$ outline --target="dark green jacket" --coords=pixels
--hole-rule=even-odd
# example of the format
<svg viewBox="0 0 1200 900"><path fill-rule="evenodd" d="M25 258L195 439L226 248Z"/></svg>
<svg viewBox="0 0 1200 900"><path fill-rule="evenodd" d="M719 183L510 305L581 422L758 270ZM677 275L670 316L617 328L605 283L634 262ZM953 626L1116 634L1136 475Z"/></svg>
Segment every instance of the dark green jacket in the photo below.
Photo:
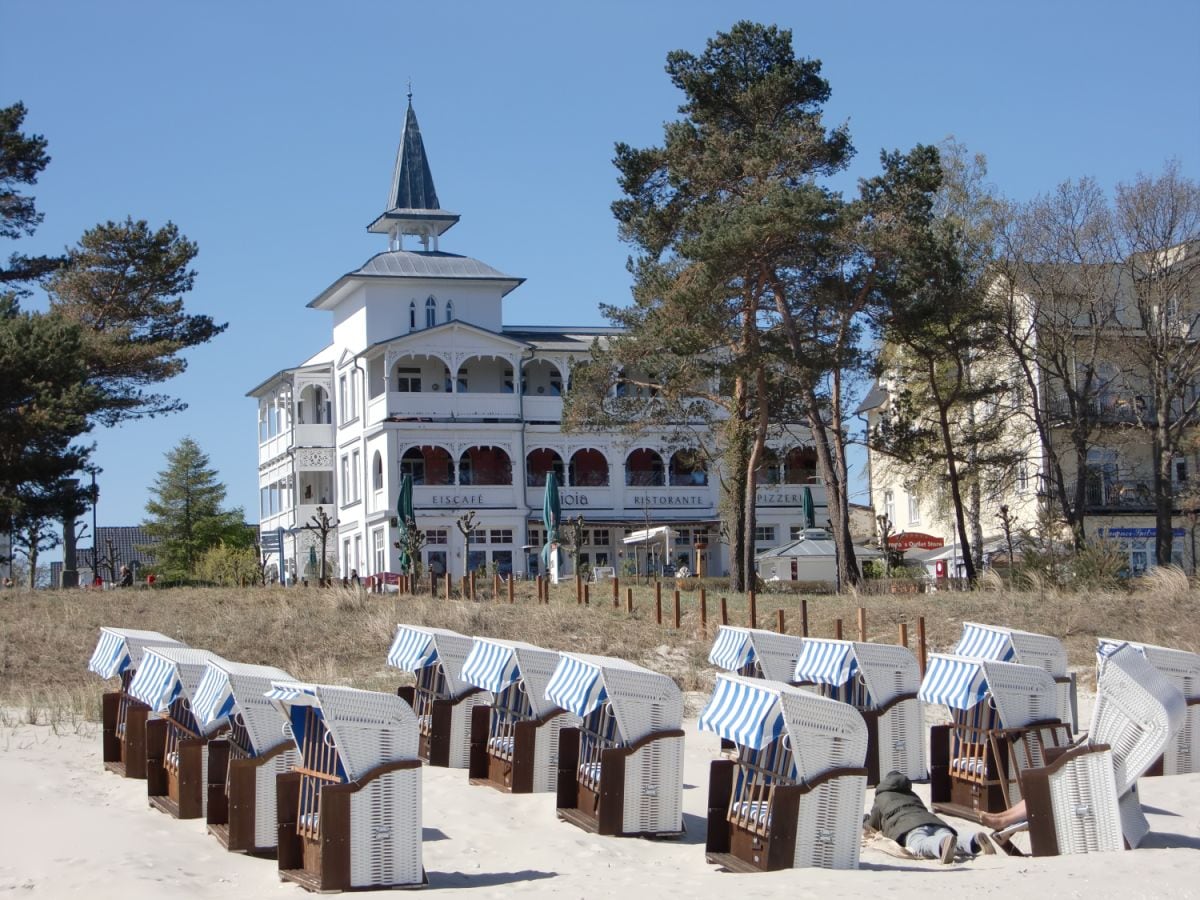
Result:
<svg viewBox="0 0 1200 900"><path fill-rule="evenodd" d="M898 771L892 771L882 779L876 789L874 803L866 823L870 827L881 832L887 837L901 844L909 831L924 824L945 827L954 832L948 824L927 809L921 800L912 790L910 779Z"/></svg>

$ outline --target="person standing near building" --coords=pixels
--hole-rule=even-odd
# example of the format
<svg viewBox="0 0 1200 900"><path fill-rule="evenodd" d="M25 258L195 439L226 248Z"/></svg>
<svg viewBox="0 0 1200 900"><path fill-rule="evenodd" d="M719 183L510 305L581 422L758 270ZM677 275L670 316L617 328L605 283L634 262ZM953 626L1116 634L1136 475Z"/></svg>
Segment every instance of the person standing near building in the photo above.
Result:
<svg viewBox="0 0 1200 900"><path fill-rule="evenodd" d="M120 572L120 587L132 587L133 583L133 575L132 571L128 565L122 565Z"/></svg>

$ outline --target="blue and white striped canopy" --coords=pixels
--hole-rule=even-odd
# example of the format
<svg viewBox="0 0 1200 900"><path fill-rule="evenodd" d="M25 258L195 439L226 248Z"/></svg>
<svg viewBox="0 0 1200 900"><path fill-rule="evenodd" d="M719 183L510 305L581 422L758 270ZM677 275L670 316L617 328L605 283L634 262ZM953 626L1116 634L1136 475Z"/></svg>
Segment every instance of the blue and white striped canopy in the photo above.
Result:
<svg viewBox="0 0 1200 900"><path fill-rule="evenodd" d="M267 699L293 705L304 705L319 706L314 689L296 684L274 684L272 688L264 694Z"/></svg>
<svg viewBox="0 0 1200 900"><path fill-rule="evenodd" d="M462 679L475 686L494 693L500 693L520 679L521 675L518 659L512 647L482 639L476 638L462 668Z"/></svg>
<svg viewBox="0 0 1200 900"><path fill-rule="evenodd" d="M751 636L747 630L723 625L719 630L708 657L709 663L729 671L736 671L755 661L756 656Z"/></svg>
<svg viewBox="0 0 1200 900"><path fill-rule="evenodd" d="M857 672L857 660L854 654L853 644L848 641L806 638L797 661L793 677L795 681L840 686L850 680Z"/></svg>
<svg viewBox="0 0 1200 900"><path fill-rule="evenodd" d="M388 664L403 671L416 671L437 661L438 657L434 636L428 632L400 625L387 657Z"/></svg>
<svg viewBox="0 0 1200 900"><path fill-rule="evenodd" d="M206 730L230 716L236 708L236 702L228 674L218 667L210 665L206 669L192 700L192 712L198 724Z"/></svg>
<svg viewBox="0 0 1200 900"><path fill-rule="evenodd" d="M165 711L181 692L183 687L179 675L178 667L175 662L152 652L147 652L143 657L142 662L131 681L129 688L130 695L147 705L153 711Z"/></svg>
<svg viewBox="0 0 1200 900"><path fill-rule="evenodd" d="M560 707L582 718L599 708L608 698L600 667L563 654L546 688L546 698Z"/></svg>
<svg viewBox="0 0 1200 900"><path fill-rule="evenodd" d="M1008 662L1015 661L1015 651L1008 631L974 623L964 623L962 635L959 642L951 652L953 655Z"/></svg>
<svg viewBox="0 0 1200 900"><path fill-rule="evenodd" d="M925 674L919 693L919 699L928 703L941 704L954 709L967 710L975 706L984 699L989 689L984 669L978 660L939 655L930 656Z"/></svg>
<svg viewBox="0 0 1200 900"><path fill-rule="evenodd" d="M102 629L99 641L88 664L88 669L104 678L111 678L124 672L131 665L131 659L124 636L106 629Z"/></svg>
<svg viewBox="0 0 1200 900"><path fill-rule="evenodd" d="M698 728L712 732L739 745L761 750L783 734L785 721L777 693L769 689L768 682L733 679L719 674L712 697L699 718Z"/></svg>

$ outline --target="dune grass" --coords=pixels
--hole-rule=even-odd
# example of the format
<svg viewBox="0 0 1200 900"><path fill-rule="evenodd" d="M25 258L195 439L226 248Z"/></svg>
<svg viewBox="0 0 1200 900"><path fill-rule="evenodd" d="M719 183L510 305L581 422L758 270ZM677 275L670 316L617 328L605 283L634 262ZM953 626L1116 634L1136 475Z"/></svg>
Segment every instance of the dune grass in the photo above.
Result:
<svg viewBox="0 0 1200 900"><path fill-rule="evenodd" d="M397 622L447 627L467 634L519 639L550 648L618 656L672 676L684 691L708 692L715 674L705 659L720 618L720 597L724 594L731 624L749 624L747 598L707 586L708 630L702 629L697 584L681 585L679 629L673 628L675 582L661 583L663 625L656 624L654 586L621 584L618 608L613 608L610 584L591 585L589 606L578 605L573 582L554 587L549 605L536 603L532 584L517 584L515 604L491 598L490 582L471 600L368 593L347 589L275 588L35 592L8 592L0 596L0 707L26 721L72 721L98 718L100 695L108 686L85 669L101 625L155 630L237 661L278 665L299 679L391 691L405 678L384 663ZM1099 636L1124 638L1193 650L1200 650L1200 592L1180 573L1165 571L1142 581L1134 592L1009 591L996 581L973 593L807 596L788 593L760 593L757 598L757 627L775 628L782 609L788 633L800 634L802 599L807 601L810 635L833 637L837 618L843 621L843 637L858 639L857 609L864 607L868 641L896 643L901 622L908 625L910 647L916 647L918 618L924 616L929 652L948 649L958 640L963 621L982 621L1058 636L1065 642L1071 664L1087 684L1094 668L1095 639ZM634 613L625 612L627 587L634 587Z"/></svg>

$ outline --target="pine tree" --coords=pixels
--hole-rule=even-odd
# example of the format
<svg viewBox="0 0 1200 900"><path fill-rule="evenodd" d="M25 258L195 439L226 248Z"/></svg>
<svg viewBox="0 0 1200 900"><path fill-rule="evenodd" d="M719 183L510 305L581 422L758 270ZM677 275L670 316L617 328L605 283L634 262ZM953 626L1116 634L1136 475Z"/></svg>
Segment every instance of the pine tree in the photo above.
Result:
<svg viewBox="0 0 1200 900"><path fill-rule="evenodd" d="M232 547L247 547L252 541L252 535L244 524L243 509L223 510L226 488L217 479L217 472L211 468L209 458L190 437L185 437L177 447L167 453L167 468L159 473L153 488L153 498L145 505L148 517L143 526L147 532L161 541L151 547L159 573L170 580L191 577L206 551L223 543Z"/></svg>

